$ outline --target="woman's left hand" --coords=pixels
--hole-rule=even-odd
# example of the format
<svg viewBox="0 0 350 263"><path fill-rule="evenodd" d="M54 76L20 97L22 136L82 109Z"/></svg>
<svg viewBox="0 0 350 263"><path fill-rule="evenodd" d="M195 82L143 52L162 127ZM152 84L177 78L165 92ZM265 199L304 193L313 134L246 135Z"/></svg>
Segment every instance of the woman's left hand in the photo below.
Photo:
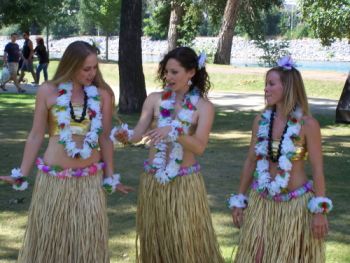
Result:
<svg viewBox="0 0 350 263"><path fill-rule="evenodd" d="M322 214L314 214L312 220L312 231L315 238L320 239L324 238L327 235L328 231L328 221L326 215Z"/></svg>
<svg viewBox="0 0 350 263"><path fill-rule="evenodd" d="M170 127L172 126L163 126L165 127L156 128L148 132L143 136L146 137L146 142L150 142L153 146L154 145L158 143L162 140L167 137L172 128Z"/></svg>
<svg viewBox="0 0 350 263"><path fill-rule="evenodd" d="M116 186L116 190L125 194L129 194L127 193L134 191L134 188L123 184L121 183L120 183Z"/></svg>

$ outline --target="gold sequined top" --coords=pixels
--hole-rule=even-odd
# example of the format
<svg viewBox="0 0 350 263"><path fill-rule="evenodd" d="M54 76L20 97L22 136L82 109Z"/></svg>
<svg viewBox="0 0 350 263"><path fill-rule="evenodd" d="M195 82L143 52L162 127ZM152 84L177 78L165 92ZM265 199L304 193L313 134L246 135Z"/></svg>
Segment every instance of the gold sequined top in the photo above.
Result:
<svg viewBox="0 0 350 263"><path fill-rule="evenodd" d="M296 150L295 154L291 159L292 161L303 160L307 160L308 154L308 153L305 141L298 140L296 141L294 141L294 143ZM272 152L274 156L277 156L278 149L280 141L281 140L273 140L272 143Z"/></svg>
<svg viewBox="0 0 350 263"><path fill-rule="evenodd" d="M85 119L80 123L74 121L71 118L70 127L72 131L72 134L85 136L90 129L91 121L87 113L85 117ZM55 115L55 110L56 104L49 109L48 118L48 132L50 137L52 136L59 135L59 129L57 119ZM83 109L83 105L74 103L72 105L76 118L80 118L82 114Z"/></svg>

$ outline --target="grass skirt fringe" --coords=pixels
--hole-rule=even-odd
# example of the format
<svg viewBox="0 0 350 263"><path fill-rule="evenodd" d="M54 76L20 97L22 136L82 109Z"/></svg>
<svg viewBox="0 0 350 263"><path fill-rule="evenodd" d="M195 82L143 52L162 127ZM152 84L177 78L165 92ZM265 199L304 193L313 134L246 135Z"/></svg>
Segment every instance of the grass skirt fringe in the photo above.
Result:
<svg viewBox="0 0 350 263"><path fill-rule="evenodd" d="M178 177L173 181L166 185L162 185L157 182L151 174L144 173L141 177L139 189L137 216L137 233L140 244L137 243L137 250L139 244L140 251L137 255L137 262L148 263L211 263L224 262L219 247L213 227L204 183L201 174L193 174L182 177Z"/></svg>
<svg viewBox="0 0 350 263"><path fill-rule="evenodd" d="M78 178L74 178L60 179L56 177L47 175L39 171L37 176L32 198L29 214L28 223L24 239L24 243L18 259L18 263L104 263L109 262L108 245L108 222L106 210L106 205L105 194L101 186L102 174Z"/></svg>
<svg viewBox="0 0 350 263"><path fill-rule="evenodd" d="M244 223L241 230L239 244L237 254L235 259L235 263L254 263L260 245L263 253L262 263L324 263L325 259L324 244L323 240L313 238L311 227L312 215L307 209L307 204L309 200L313 195L311 192L307 193L300 197L287 202L277 202L261 198L253 189L250 194L249 203L248 207L244 215Z"/></svg>

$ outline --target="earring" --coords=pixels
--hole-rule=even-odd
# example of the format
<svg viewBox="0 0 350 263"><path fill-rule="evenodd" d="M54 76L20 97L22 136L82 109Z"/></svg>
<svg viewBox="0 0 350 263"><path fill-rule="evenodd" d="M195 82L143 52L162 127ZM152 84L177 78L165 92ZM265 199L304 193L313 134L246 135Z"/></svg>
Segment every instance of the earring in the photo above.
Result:
<svg viewBox="0 0 350 263"><path fill-rule="evenodd" d="M191 86L193 83L191 79L189 79L187 84L189 85L187 86Z"/></svg>

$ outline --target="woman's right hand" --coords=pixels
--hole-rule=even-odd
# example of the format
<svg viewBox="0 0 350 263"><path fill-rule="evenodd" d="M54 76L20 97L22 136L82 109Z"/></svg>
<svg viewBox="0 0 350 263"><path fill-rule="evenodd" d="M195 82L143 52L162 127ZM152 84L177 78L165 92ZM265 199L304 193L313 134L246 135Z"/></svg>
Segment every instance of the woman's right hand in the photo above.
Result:
<svg viewBox="0 0 350 263"><path fill-rule="evenodd" d="M238 228L240 228L242 226L243 222L243 208L239 208L235 207L232 210L232 214L233 224Z"/></svg>
<svg viewBox="0 0 350 263"><path fill-rule="evenodd" d="M0 180L8 183L12 185L15 184L15 179L13 177L9 176L0 176Z"/></svg>

